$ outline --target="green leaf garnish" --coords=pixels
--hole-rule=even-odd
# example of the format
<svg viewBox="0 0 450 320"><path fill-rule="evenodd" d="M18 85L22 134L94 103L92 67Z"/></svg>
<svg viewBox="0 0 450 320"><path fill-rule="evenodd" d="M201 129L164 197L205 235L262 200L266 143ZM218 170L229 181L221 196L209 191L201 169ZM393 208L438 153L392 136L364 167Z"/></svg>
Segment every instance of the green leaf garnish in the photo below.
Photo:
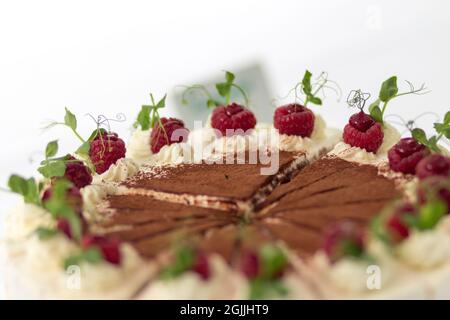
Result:
<svg viewBox="0 0 450 320"><path fill-rule="evenodd" d="M220 96L225 97L226 99L226 103L228 104L230 100L230 98L231 84L227 83L218 83L217 85L216 83L216 88Z"/></svg>
<svg viewBox="0 0 450 320"><path fill-rule="evenodd" d="M374 120L380 123L384 122L383 118L387 106L390 101L395 98L406 95L413 94L420 95L428 93L426 90L424 83L419 89L415 89L411 82L406 81L411 89L405 92L399 93L396 76L392 76L383 82L380 89L378 99L373 103L369 106L369 111Z"/></svg>
<svg viewBox="0 0 450 320"><path fill-rule="evenodd" d="M65 110L64 123L73 130L76 130L77 128L77 120L75 115L66 107Z"/></svg>
<svg viewBox="0 0 450 320"><path fill-rule="evenodd" d="M71 266L75 265L79 266L81 263L85 262L93 264L99 263L99 262L103 261L103 257L102 254L98 248L94 247L89 247L89 248L85 250L78 254L72 255L68 257L64 260L64 268L65 270L69 268Z"/></svg>
<svg viewBox="0 0 450 320"><path fill-rule="evenodd" d="M45 129L49 129L55 126L59 125L63 125L69 127L78 139L84 143L85 141L77 131L77 120L75 115L66 107L65 110L64 122L52 122L43 128L45 131Z"/></svg>
<svg viewBox="0 0 450 320"><path fill-rule="evenodd" d="M312 93L312 89L311 80L312 74L310 71L306 70L304 76L302 80L302 86L303 90L306 95L311 95Z"/></svg>
<svg viewBox="0 0 450 320"><path fill-rule="evenodd" d="M270 298L274 296L274 295L279 296L284 296L288 293L287 289L281 281L277 279L273 280L274 279L264 279L258 278L250 281L250 299L254 300L258 300Z"/></svg>
<svg viewBox="0 0 450 320"><path fill-rule="evenodd" d="M83 143L82 143L80 147L74 152L77 154L83 156L87 156L89 154L90 148L90 142L92 141L87 141Z"/></svg>
<svg viewBox="0 0 450 320"><path fill-rule="evenodd" d="M262 264L262 277L267 278L272 278L277 276L287 265L288 261L284 253L278 246L270 245L266 245L262 247L260 253L260 257Z"/></svg>
<svg viewBox="0 0 450 320"><path fill-rule="evenodd" d="M176 249L175 252L175 259L173 263L167 266L161 271L160 276L163 279L171 279L175 278L179 276L185 272L191 269L195 259L195 253L193 249L189 247L184 246Z"/></svg>
<svg viewBox="0 0 450 320"><path fill-rule="evenodd" d="M62 160L59 160L55 161L47 161L47 163L38 168L38 172L42 174L45 178L60 177L64 176L66 168L66 163Z"/></svg>
<svg viewBox="0 0 450 320"><path fill-rule="evenodd" d="M58 141L56 140L49 142L46 147L45 153L45 157L48 158L50 158L56 155L58 151Z"/></svg>
<svg viewBox="0 0 450 320"><path fill-rule="evenodd" d="M227 83L233 83L233 82L235 79L235 75L232 73L228 71L225 71L225 78Z"/></svg>
<svg viewBox="0 0 450 320"><path fill-rule="evenodd" d="M306 70L302 79L291 91L294 91L296 98L298 98L297 91L300 86L301 92L306 96L302 105L307 106L309 102L317 105L322 105L322 99L317 95L326 89L330 89L340 96L341 92L339 86L335 82L328 79L326 73L322 72L317 79L315 83L312 83L312 73L308 70ZM334 86L329 85L333 84Z"/></svg>
<svg viewBox="0 0 450 320"><path fill-rule="evenodd" d="M316 96L325 85L328 80L325 78L323 82L318 84L317 88L316 88L313 93L313 85L311 84L311 80L312 74L310 71L306 70L304 76L302 80L302 87L303 91L306 96L305 103L304 101L304 106L306 106L310 102L317 105L322 105L322 100L318 97Z"/></svg>
<svg viewBox="0 0 450 320"><path fill-rule="evenodd" d="M450 136L450 112L447 112L444 117L444 121L441 123L434 123L434 127L438 135L434 135L428 138L424 130L418 128L414 128L411 132L412 136L416 141L425 146L430 150L437 153L441 153L441 150L438 145L439 140L444 137L448 139Z"/></svg>
<svg viewBox="0 0 450 320"><path fill-rule="evenodd" d="M395 97L398 93L397 78L396 76L393 76L383 82L379 93L379 98L382 102L386 102Z"/></svg>
<svg viewBox="0 0 450 320"><path fill-rule="evenodd" d="M81 238L82 228L81 222L80 218L68 201L67 198L67 191L72 185L70 182L64 179L57 179L53 185L52 190L51 196L49 200L45 202L44 207L51 213L54 218L62 218L66 219L69 223L72 235L74 239L78 240Z"/></svg>
<svg viewBox="0 0 450 320"><path fill-rule="evenodd" d="M149 130L151 128L158 122L160 121L160 116L158 110L165 107L165 102L167 94L161 99L156 103L152 94L150 94L151 100L152 105L141 105L141 109L135 122L133 125L136 129L139 125L143 131Z"/></svg>
<svg viewBox="0 0 450 320"><path fill-rule="evenodd" d="M444 202L439 200L435 200L428 203L424 205L419 208L419 212L417 224L417 227L421 230L433 229L443 216L444 217L447 213L447 206Z"/></svg>
<svg viewBox="0 0 450 320"><path fill-rule="evenodd" d="M182 94L182 98L181 100L183 105L189 104L186 97L189 92L195 91L199 91L205 95L207 99L206 104L208 108L212 108L217 106L230 104L231 100L231 92L233 88L237 90L243 97L245 101L245 106L248 106L249 102L247 95L243 89L238 85L234 83L235 75L229 71L225 71L225 81L215 84L215 87L220 97L224 98L225 101L220 101L215 99L205 86L197 84L190 86L186 87Z"/></svg>
<svg viewBox="0 0 450 320"><path fill-rule="evenodd" d="M380 102L380 100L377 100L369 106L369 112L372 118L376 121L382 123L383 121L383 115L381 110L379 106Z"/></svg>
<svg viewBox="0 0 450 320"><path fill-rule="evenodd" d="M37 235L40 240L46 240L51 238L57 235L59 232L58 230L53 228L48 228L40 227L35 230L35 231Z"/></svg>
<svg viewBox="0 0 450 320"><path fill-rule="evenodd" d="M141 108L141 110L138 115L137 119L134 125L135 128L139 127L137 126L139 125L141 126L141 130L145 131L150 129L150 113L151 109L150 106L144 105Z"/></svg>
<svg viewBox="0 0 450 320"><path fill-rule="evenodd" d="M358 258L362 257L364 253L364 249L357 245L355 242L348 239L343 239L340 243L340 248L345 256L356 258Z"/></svg>
<svg viewBox="0 0 450 320"><path fill-rule="evenodd" d="M25 203L30 203L38 205L41 203L39 193L40 189L34 178L26 179L18 175L11 175L8 181L8 186L11 191L18 194L22 195Z"/></svg>
<svg viewBox="0 0 450 320"><path fill-rule="evenodd" d="M384 220L382 215L378 215L371 220L370 225L370 229L371 233L375 236L375 238L379 240L385 244L390 244L390 239L386 232L386 231L383 224Z"/></svg>

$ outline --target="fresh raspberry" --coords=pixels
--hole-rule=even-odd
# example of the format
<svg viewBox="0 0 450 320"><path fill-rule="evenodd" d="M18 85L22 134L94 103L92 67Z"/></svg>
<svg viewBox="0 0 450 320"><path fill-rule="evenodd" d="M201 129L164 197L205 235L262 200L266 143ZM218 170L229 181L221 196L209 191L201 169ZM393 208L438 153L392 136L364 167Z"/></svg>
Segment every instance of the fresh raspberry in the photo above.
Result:
<svg viewBox="0 0 450 320"><path fill-rule="evenodd" d="M240 129L245 132L250 129L254 129L257 121L254 115L251 111L240 105L236 103L232 103L227 106L220 106L215 108L212 113L211 120L211 126L215 129L219 130L223 136L227 136L227 129L232 130L236 130Z"/></svg>
<svg viewBox="0 0 450 320"><path fill-rule="evenodd" d="M402 138L399 142L392 147L388 152L388 156L390 168L394 171L399 172L406 174L415 174L416 170L416 167L420 160L421 160L429 154L429 150L424 146L418 143L415 139L411 138Z"/></svg>
<svg viewBox="0 0 450 320"><path fill-rule="evenodd" d="M404 219L406 215L415 215L416 211L413 205L409 203L404 203L398 207L390 217L389 216L385 223L386 230L390 239L394 243L398 243L405 239L409 236L410 232L409 226L407 224Z"/></svg>
<svg viewBox="0 0 450 320"><path fill-rule="evenodd" d="M420 204L424 204L429 201L438 199L443 201L447 205L447 209L448 209L447 213L450 214L450 183L448 179L444 177L440 176L432 176L422 181L419 185L417 192L418 199Z"/></svg>
<svg viewBox="0 0 450 320"><path fill-rule="evenodd" d="M126 152L125 144L123 140L119 138L117 134L110 132L111 133L102 132L92 141L90 145L89 156L91 160L95 167L97 173L99 174L103 173L108 170L111 165L116 163L116 161L124 157Z"/></svg>
<svg viewBox="0 0 450 320"><path fill-rule="evenodd" d="M379 122L375 122L373 118L362 111L356 114L355 114L350 117L349 122L344 128L343 137L344 142L354 147L358 147L366 150L366 151L375 153L379 148L383 142L384 134L381 126Z"/></svg>
<svg viewBox="0 0 450 320"><path fill-rule="evenodd" d="M158 120L155 124L152 130L150 139L151 149L152 153L158 153L163 146L182 142L186 140L188 135L189 131L185 126L183 121L175 118L166 118L164 117L160 119L162 124L162 128Z"/></svg>
<svg viewBox="0 0 450 320"><path fill-rule="evenodd" d="M95 235L85 235L81 242L81 246L85 249L92 247L97 247L101 252L104 259L108 262L115 265L120 265L121 261L120 241L115 238L111 238L103 236Z"/></svg>
<svg viewBox="0 0 450 320"><path fill-rule="evenodd" d="M199 275L203 280L205 280L209 279L210 275L210 269L209 264L208 257L205 253L201 252L197 252L196 257L194 263L192 267L192 271L193 271Z"/></svg>
<svg viewBox="0 0 450 320"><path fill-rule="evenodd" d="M331 262L335 262L341 258L347 256L358 256L363 253L365 244L365 235L363 230L355 224L349 221L343 221L332 226L325 231L323 245L322 243L322 248L329 258Z"/></svg>
<svg viewBox="0 0 450 320"><path fill-rule="evenodd" d="M315 117L314 113L309 109L299 104L290 104L281 106L276 109L274 115L274 126L281 134L301 136L302 137L310 137L314 129Z"/></svg>
<svg viewBox="0 0 450 320"><path fill-rule="evenodd" d="M70 156L66 165L65 177L70 181L78 188L82 188L92 183L92 176L89 170L82 161L78 161L72 156Z"/></svg>
<svg viewBox="0 0 450 320"><path fill-rule="evenodd" d="M244 250L241 254L241 256L239 262L239 268L244 275L249 279L253 279L257 277L259 275L260 269L260 264L259 257L257 253L251 250Z"/></svg>
<svg viewBox="0 0 450 320"><path fill-rule="evenodd" d="M423 180L429 177L434 176L438 176L449 177L450 173L450 158L439 154L433 154L423 159L417 164L416 169L416 174L419 179Z"/></svg>

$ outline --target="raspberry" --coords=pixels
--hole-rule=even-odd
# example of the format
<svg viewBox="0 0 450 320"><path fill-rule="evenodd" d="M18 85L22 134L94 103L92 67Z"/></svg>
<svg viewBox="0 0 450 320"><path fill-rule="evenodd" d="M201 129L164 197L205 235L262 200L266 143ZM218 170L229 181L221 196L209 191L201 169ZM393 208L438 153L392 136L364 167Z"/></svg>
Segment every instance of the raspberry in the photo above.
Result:
<svg viewBox="0 0 450 320"><path fill-rule="evenodd" d="M354 147L358 147L366 150L366 151L375 153L381 145L383 141L384 136L381 125L373 120L373 118L361 111L361 112L355 114L350 117L349 122L344 128L343 137L344 142Z"/></svg>
<svg viewBox="0 0 450 320"><path fill-rule="evenodd" d="M240 105L236 103L232 103L227 106L222 106L216 107L212 113L211 120L211 126L215 129L219 130L223 136L227 136L227 129L232 130L236 130L240 129L244 131L244 132L255 127L256 123L256 119L254 115L251 111Z"/></svg>
<svg viewBox="0 0 450 320"><path fill-rule="evenodd" d="M418 178L422 180L432 176L439 176L448 177L450 174L450 157L446 157L442 155L438 154L433 154L423 159L417 164L416 169L416 173Z"/></svg>
<svg viewBox="0 0 450 320"><path fill-rule="evenodd" d="M155 124L152 130L150 139L151 149L152 153L158 153L163 146L168 145L175 143L179 143L185 141L189 132L189 130L184 126L184 122L178 119L174 118L166 118L164 117L160 119L162 124L162 128L158 120Z"/></svg>
<svg viewBox="0 0 450 320"><path fill-rule="evenodd" d="M404 203L394 211L394 213L386 220L385 224L388 235L390 239L393 243L398 243L405 239L409 236L410 232L409 227L404 220L405 215L415 215L416 213L415 208L409 203Z"/></svg>
<svg viewBox="0 0 450 320"><path fill-rule="evenodd" d="M260 263L258 254L251 250L244 250L241 255L239 262L239 268L244 275L249 279L253 279L257 277L259 274L260 267Z"/></svg>
<svg viewBox="0 0 450 320"><path fill-rule="evenodd" d="M411 138L403 138L388 151L388 156L390 168L394 171L399 172L406 174L415 174L417 165L423 158L429 154L429 150L424 146L418 143L415 139Z"/></svg>
<svg viewBox="0 0 450 320"><path fill-rule="evenodd" d="M209 264L208 257L205 253L201 252L197 252L195 260L194 263L192 267L192 271L193 271L199 275L203 280L205 280L209 279L210 275L210 269Z"/></svg>
<svg viewBox="0 0 450 320"><path fill-rule="evenodd" d="M92 247L97 247L101 252L104 259L108 262L115 265L119 265L121 263L120 242L115 238L109 238L104 236L94 235L85 235L81 242L81 246L85 249Z"/></svg>
<svg viewBox="0 0 450 320"><path fill-rule="evenodd" d="M325 233L322 248L329 258L331 262L335 262L341 258L347 256L359 256L364 252L365 236L363 231L360 227L353 223L348 221L343 221L329 228Z"/></svg>
<svg viewBox="0 0 450 320"><path fill-rule="evenodd" d="M289 104L287 105L281 106L276 109L274 115L274 126L281 134L294 135L305 137L310 137L312 133L314 128L315 118L314 113L309 109L299 104Z"/></svg>
<svg viewBox="0 0 450 320"><path fill-rule="evenodd" d="M72 156L70 156L66 165L65 177L70 181L78 188L82 188L92 183L92 176L88 168L84 165L82 161L78 161Z"/></svg>
<svg viewBox="0 0 450 320"><path fill-rule="evenodd" d="M366 114L362 111L353 115L349 118L349 124L356 129L361 132L365 132L373 126L376 122L372 117Z"/></svg>
<svg viewBox="0 0 450 320"><path fill-rule="evenodd" d="M97 173L99 174L103 173L108 170L111 165L116 163L117 160L125 157L126 150L124 141L118 137L116 133L109 132L111 133L102 132L92 141L90 145L89 156L91 160L95 167Z"/></svg>

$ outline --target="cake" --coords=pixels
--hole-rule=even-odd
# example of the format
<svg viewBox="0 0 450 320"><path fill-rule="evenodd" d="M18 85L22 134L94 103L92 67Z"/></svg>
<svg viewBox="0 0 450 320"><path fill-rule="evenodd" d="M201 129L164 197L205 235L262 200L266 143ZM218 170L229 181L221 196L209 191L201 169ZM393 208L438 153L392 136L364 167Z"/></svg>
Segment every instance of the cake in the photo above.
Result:
<svg viewBox="0 0 450 320"><path fill-rule="evenodd" d="M225 82L218 85L219 94L225 101L208 100L207 105L215 107L206 125L189 132L180 119L159 117L166 100L142 106L128 147L118 135L101 128L101 123L73 155L57 157L58 145L56 141L49 142L39 171L45 179L39 181L14 175L8 180L11 190L22 195L25 201L8 216L6 236L8 294L10 298L177 299L232 299L449 298L450 264L450 221L448 217L450 198L450 159L438 141L448 136L450 112L436 126L437 135L429 138L420 128L411 129L411 137L404 138L383 118L387 103L399 95L395 76L382 83L378 100L370 107L370 115L364 112L365 95L360 91L352 91L347 103L359 108L342 131L328 128L323 119L309 108L308 104L323 104L317 93L330 82L322 74L316 83L311 83L311 75L307 70L300 85L305 101L281 106L274 111L274 124L261 124L247 107L230 101L230 89L236 86L233 74L226 72ZM64 124L76 132L76 116L66 109Z"/></svg>

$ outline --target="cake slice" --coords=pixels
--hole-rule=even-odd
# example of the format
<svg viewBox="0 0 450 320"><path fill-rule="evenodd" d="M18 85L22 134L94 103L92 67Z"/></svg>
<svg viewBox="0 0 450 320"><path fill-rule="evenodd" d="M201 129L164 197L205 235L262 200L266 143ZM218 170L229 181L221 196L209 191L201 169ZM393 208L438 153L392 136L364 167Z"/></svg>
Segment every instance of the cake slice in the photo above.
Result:
<svg viewBox="0 0 450 320"><path fill-rule="evenodd" d="M145 195L166 201L186 203L198 206L244 212L248 212L254 203L267 194L282 181L286 179L296 170L307 164L305 154L280 151L277 160L278 169L273 174L265 175L261 174L261 170L269 166L258 159L258 163L251 163L247 152L245 158L245 163L236 163L226 164L209 164L204 161L197 164L181 164L174 166L159 166L143 167L137 175L123 182L118 191L121 195L134 194Z"/></svg>

